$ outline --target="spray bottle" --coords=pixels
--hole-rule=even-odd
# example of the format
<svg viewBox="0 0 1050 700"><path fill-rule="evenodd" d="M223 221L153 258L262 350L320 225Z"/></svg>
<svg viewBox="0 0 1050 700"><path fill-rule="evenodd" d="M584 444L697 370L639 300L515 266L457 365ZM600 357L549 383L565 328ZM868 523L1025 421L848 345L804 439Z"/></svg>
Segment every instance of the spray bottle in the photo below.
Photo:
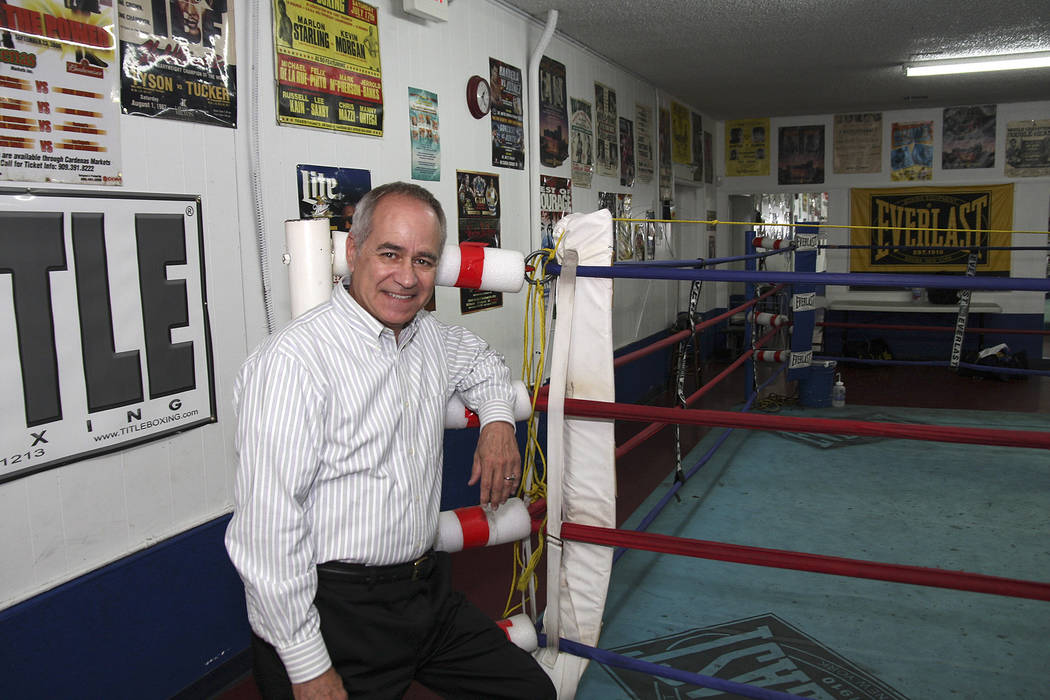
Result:
<svg viewBox="0 0 1050 700"><path fill-rule="evenodd" d="M841 377L841 374L836 374L836 381L832 389L832 406L836 408L840 408L845 406L846 389Z"/></svg>

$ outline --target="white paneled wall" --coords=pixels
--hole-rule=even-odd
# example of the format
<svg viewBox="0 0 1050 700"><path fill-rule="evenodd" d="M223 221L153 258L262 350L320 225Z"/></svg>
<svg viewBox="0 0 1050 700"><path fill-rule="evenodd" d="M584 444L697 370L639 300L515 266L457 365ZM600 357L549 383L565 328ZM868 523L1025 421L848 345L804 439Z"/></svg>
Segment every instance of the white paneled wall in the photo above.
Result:
<svg viewBox="0 0 1050 700"><path fill-rule="evenodd" d="M466 80L473 74L487 75L490 56L527 70L529 53L543 26L504 5L481 0L451 2L449 23L428 23L403 14L399 0L378 0L385 113L382 139L276 125L270 5L236 0L239 125L237 130L126 116L120 120L125 191L200 195L202 200L208 307L212 336L218 422L170 438L25 477L0 486L0 609L230 511L233 470L231 393L234 377L245 356L266 334L250 181L249 97L254 79L250 52L252 36L261 41L259 132L264 223L277 325L288 321L288 287L282 263L284 220L297 217L296 164L310 164L369 169L374 184L410 177L407 94L410 85L438 93L442 151L442 181L426 184L440 198L450 218L450 241L456 237L455 170L493 171L500 175L503 246L528 252L536 246L538 234L530 230L529 187L539 187L525 172L491 167L490 119L473 120L464 101ZM566 64L568 94L593 102L596 79L616 90L621 115L633 120L636 101L653 108L654 149L658 99L668 100L627 70L608 64L600 57L556 34L545 54ZM439 289L436 299L440 319L465 325L489 339L517 373L520 369L524 294L504 296L504 308L460 317L458 289ZM615 338L619 346L667 327L675 315L675 292L671 284L617 283ZM591 190L574 190L574 210L591 211L597 207L597 191L633 192L635 213L658 208L655 173L653 181L628 190L615 179L595 176ZM571 177L569 162L542 173ZM254 12L262 15L256 25L249 21Z"/></svg>

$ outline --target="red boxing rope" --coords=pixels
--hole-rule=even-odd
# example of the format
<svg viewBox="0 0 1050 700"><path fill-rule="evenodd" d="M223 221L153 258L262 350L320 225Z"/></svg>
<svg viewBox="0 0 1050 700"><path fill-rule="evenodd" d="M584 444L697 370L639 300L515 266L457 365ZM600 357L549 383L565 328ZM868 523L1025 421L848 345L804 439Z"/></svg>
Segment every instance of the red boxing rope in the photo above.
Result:
<svg viewBox="0 0 1050 700"><path fill-rule="evenodd" d="M566 522L561 525L562 539L608 546L621 546L635 549L729 562L926 586L1046 601L1050 601L1050 584L933 568L892 564L707 541L576 524Z"/></svg>
<svg viewBox="0 0 1050 700"><path fill-rule="evenodd" d="M838 419L808 418L723 411L658 407L577 399L565 399L565 414L577 417L607 418L640 422L659 422L763 430L870 436L952 443L1050 449L1050 432L873 422ZM537 404L537 408L546 409L547 401L544 396Z"/></svg>
<svg viewBox="0 0 1050 700"><path fill-rule="evenodd" d="M616 448L615 454L616 460L627 454L656 434L670 423L678 422L673 420L665 422L655 422L643 429L626 441L620 446ZM750 358L753 351L749 351L739 357L725 369L717 375L709 380L706 384L686 399L686 406L691 405L701 398L704 394L711 390L725 377ZM779 329L773 328L755 343L755 349L761 348L767 342L777 333ZM683 410L678 408L670 410Z"/></svg>
<svg viewBox="0 0 1050 700"><path fill-rule="evenodd" d="M655 342L652 344L616 358L614 362L614 368L622 366L632 361L653 353L718 323L723 320L756 304L760 301L780 291L785 285L777 285L766 293L742 304L719 315L698 323L691 329L686 329Z"/></svg>

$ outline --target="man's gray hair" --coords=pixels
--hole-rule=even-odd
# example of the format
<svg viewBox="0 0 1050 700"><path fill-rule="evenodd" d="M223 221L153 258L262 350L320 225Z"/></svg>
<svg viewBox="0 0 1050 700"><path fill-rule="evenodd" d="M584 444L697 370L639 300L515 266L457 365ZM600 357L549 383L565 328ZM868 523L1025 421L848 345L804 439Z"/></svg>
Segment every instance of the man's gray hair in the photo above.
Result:
<svg viewBox="0 0 1050 700"><path fill-rule="evenodd" d="M357 204L353 215L351 231L356 245L361 246L372 231L374 212L379 202L385 197L391 195L398 195L410 197L430 207L437 217L440 231L439 254L444 248L447 236L447 226L446 219L441 203L426 189L416 184L399 181L382 185L369 191Z"/></svg>

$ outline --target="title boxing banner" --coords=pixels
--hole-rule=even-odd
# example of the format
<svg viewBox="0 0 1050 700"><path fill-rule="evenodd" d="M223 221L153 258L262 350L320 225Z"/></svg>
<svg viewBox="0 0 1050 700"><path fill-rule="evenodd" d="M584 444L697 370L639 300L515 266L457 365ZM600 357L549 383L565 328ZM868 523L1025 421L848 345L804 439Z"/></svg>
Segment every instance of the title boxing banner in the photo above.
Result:
<svg viewBox="0 0 1050 700"><path fill-rule="evenodd" d="M0 363L0 483L74 461L111 452L216 421L210 330L206 304L200 198L190 196L13 189L0 189Z"/></svg>
<svg viewBox="0 0 1050 700"><path fill-rule="evenodd" d="M965 273L969 252L957 248L967 246L1012 246L1013 183L1000 185L945 187L916 187L881 189L851 189L851 224L867 228L851 230L851 244L871 247L851 250L851 272L950 272ZM977 274L1010 274L1010 250L981 250L978 255ZM905 250L893 250L884 246L900 246L915 247Z"/></svg>

